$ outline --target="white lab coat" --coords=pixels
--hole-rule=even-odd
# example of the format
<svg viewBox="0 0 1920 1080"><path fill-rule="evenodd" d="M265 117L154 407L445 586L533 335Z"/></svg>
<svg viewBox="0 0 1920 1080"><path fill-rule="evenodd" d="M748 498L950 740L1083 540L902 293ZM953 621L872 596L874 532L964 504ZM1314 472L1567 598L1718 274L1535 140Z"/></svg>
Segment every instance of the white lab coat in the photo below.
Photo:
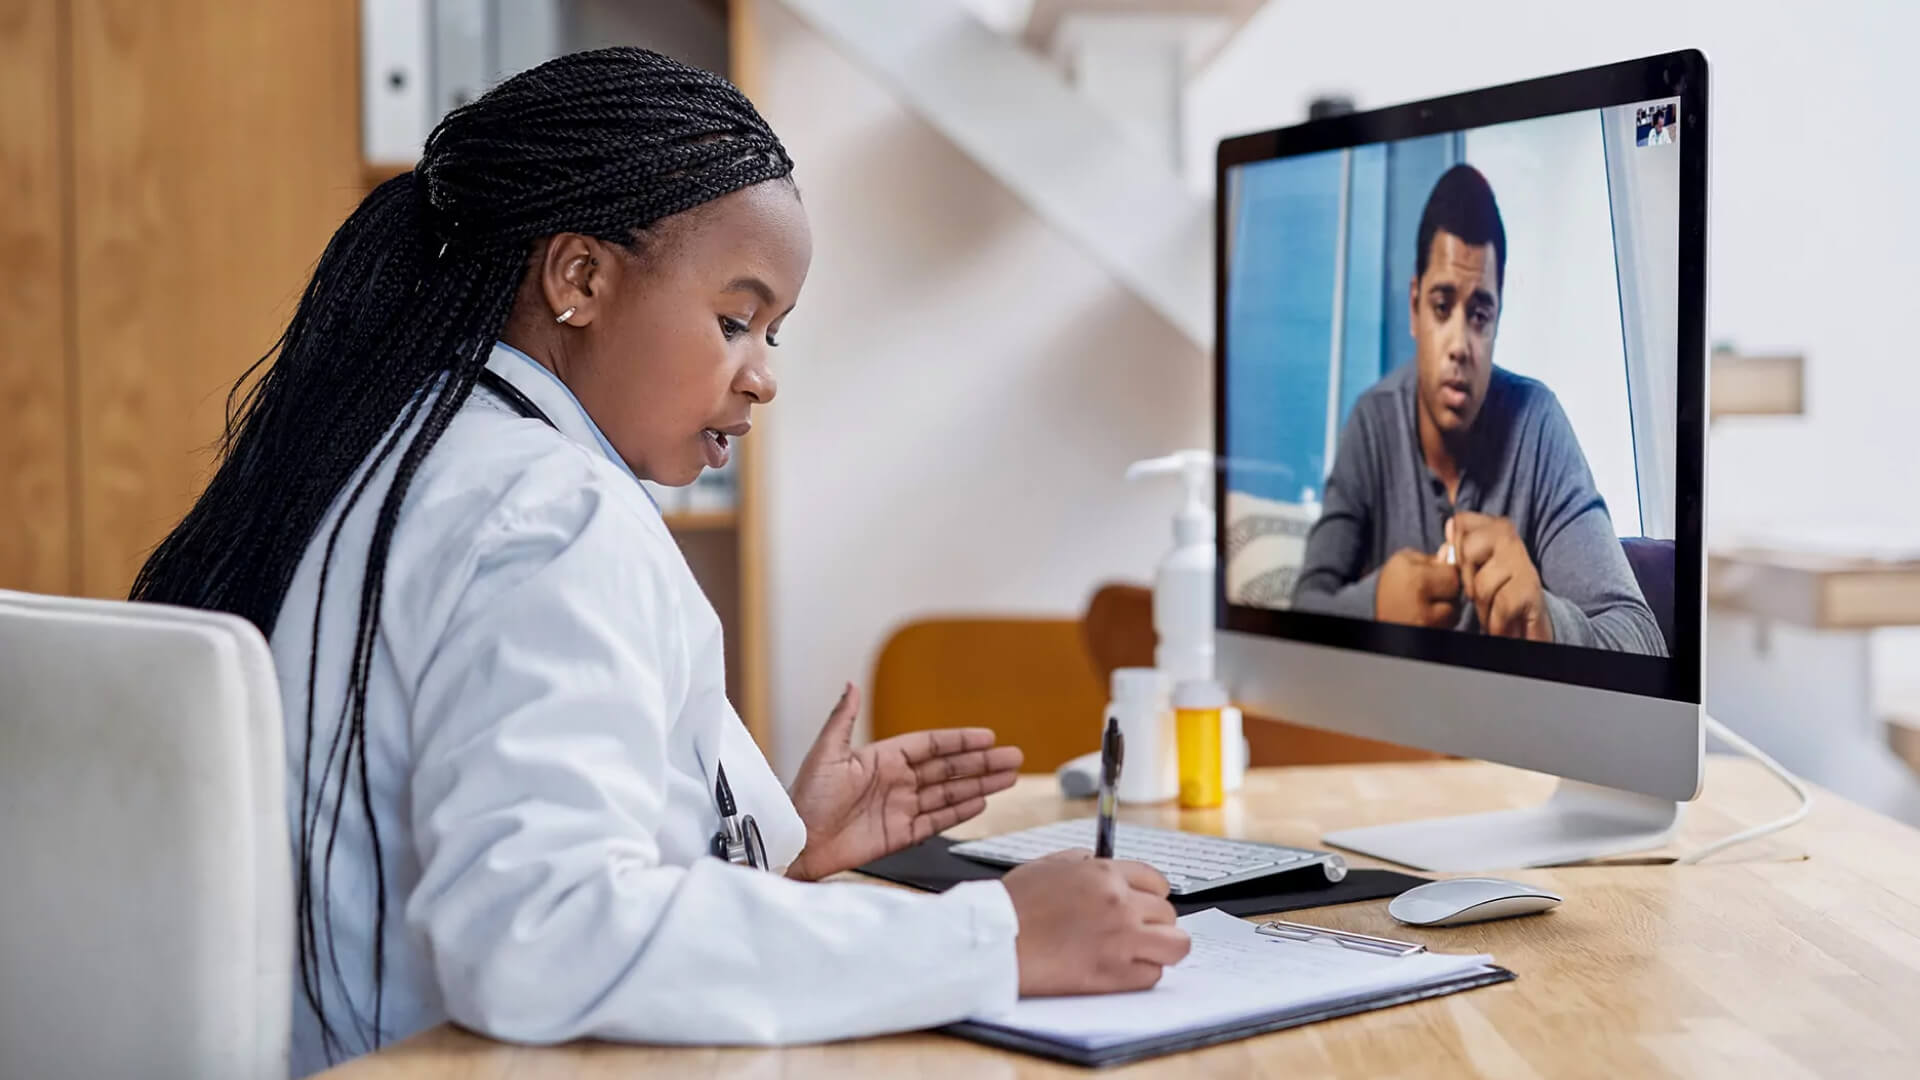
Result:
<svg viewBox="0 0 1920 1080"><path fill-rule="evenodd" d="M723 762L741 811L756 816L771 861L783 867L801 850L805 830L782 787L724 696L721 625L656 509L565 386L538 363L502 345L488 362L558 425L520 417L484 388L477 389L416 474L393 536L366 703L367 772L388 902L382 1017L385 1042L449 1019L498 1038L543 1044L583 1037L693 1044L806 1042L919 1028L1010 1008L1017 994L1014 909L998 882L966 884L936 898L868 884L807 885L707 856L718 821L712 779ZM320 989L351 1053L364 1052L371 1013L374 863L359 796L356 759L328 882L315 855L313 891L331 897L334 952L318 934ZM339 724L369 536L400 453L386 462L340 534L326 588L312 727L314 789ZM290 821L298 828L307 727L308 658L322 556L341 504L337 503L301 560L271 639L288 722ZM296 984L293 1076L326 1065L316 1018ZM323 850L336 795L330 784L308 795L322 815L315 849ZM348 992L364 1023L349 1020Z"/></svg>

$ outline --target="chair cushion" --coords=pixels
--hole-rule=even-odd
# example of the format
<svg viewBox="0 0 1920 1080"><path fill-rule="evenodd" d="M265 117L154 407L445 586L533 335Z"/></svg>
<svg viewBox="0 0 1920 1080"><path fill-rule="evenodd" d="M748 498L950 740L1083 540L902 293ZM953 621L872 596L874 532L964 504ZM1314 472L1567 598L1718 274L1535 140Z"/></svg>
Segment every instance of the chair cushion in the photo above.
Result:
<svg viewBox="0 0 1920 1080"><path fill-rule="evenodd" d="M1671 655L1676 635L1674 590L1676 558L1674 541L1643 538L1622 538L1621 544L1643 595L1651 609Z"/></svg>

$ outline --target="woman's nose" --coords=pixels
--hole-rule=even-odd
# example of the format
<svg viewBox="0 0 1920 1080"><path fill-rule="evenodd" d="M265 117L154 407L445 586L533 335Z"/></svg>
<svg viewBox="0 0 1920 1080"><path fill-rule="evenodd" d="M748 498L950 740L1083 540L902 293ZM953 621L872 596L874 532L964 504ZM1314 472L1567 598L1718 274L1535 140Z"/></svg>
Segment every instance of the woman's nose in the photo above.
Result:
<svg viewBox="0 0 1920 1080"><path fill-rule="evenodd" d="M777 379L763 361L757 361L744 368L735 384L735 390L745 394L757 404L768 404L776 397L778 390Z"/></svg>

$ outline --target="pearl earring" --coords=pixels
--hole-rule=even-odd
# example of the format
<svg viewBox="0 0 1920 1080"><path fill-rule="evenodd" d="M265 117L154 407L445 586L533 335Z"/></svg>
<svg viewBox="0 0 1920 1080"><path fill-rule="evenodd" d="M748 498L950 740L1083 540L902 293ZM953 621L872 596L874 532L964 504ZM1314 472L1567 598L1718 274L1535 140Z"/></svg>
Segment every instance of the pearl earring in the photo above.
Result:
<svg viewBox="0 0 1920 1080"><path fill-rule="evenodd" d="M570 307L556 317L556 323L565 324L577 312L577 307Z"/></svg>

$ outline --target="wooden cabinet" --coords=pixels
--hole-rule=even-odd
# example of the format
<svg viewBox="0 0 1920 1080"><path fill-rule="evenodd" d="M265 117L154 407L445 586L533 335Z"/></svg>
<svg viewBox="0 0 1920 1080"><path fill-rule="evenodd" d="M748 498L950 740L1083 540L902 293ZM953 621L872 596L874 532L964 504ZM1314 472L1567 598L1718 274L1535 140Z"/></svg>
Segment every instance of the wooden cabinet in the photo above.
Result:
<svg viewBox="0 0 1920 1080"><path fill-rule="evenodd" d="M76 401L77 405L81 592L123 596L146 554L180 518L211 472L211 445L222 430L227 388L277 339L328 236L357 202L357 17L348 3L234 4L227 0L72 0Z"/></svg>
<svg viewBox="0 0 1920 1080"><path fill-rule="evenodd" d="M241 4L209 0L0 0L0 84L7 92L0 151L10 197L0 202L0 461L0 587L123 597L146 554L182 516L210 472L229 387L275 341L327 237L358 199L357 12L353 3Z"/></svg>
<svg viewBox="0 0 1920 1080"><path fill-rule="evenodd" d="M0 586L50 592L68 591L75 583L75 471L69 436L73 415L71 325L70 151L67 142L66 5L56 0L0 0L0 367Z"/></svg>

